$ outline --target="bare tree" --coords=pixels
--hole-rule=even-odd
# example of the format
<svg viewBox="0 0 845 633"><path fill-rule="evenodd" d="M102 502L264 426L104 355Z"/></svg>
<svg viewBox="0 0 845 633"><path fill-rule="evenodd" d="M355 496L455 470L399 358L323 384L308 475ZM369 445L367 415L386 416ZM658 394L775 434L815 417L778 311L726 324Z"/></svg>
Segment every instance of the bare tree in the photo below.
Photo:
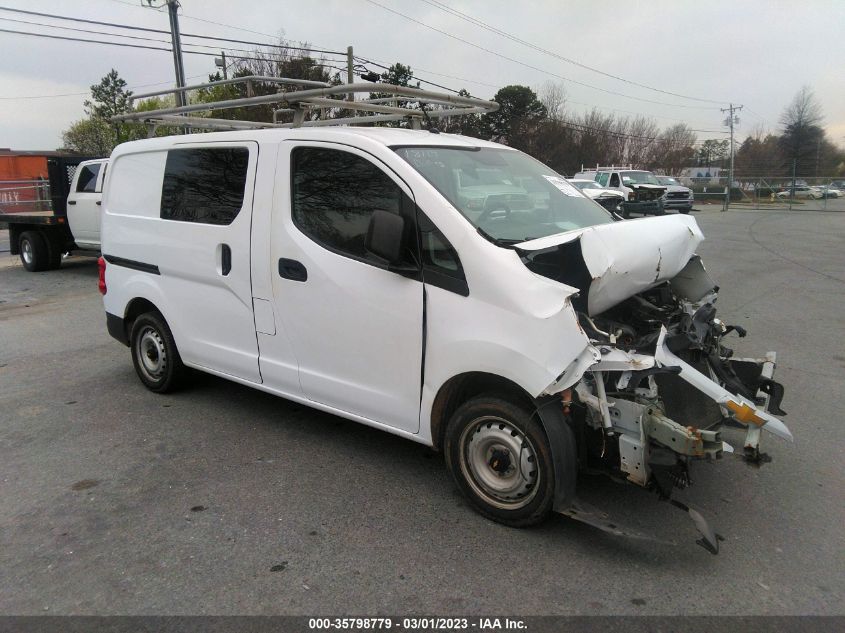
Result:
<svg viewBox="0 0 845 633"><path fill-rule="evenodd" d="M649 166L653 169L659 169L665 171L670 175L678 175L685 166L691 164L695 156L694 145L696 141L696 135L685 123L679 123L668 128L662 132L652 148Z"/></svg>
<svg viewBox="0 0 845 633"><path fill-rule="evenodd" d="M790 167L794 165L796 173L802 175L814 175L818 170L821 145L824 140L824 132L821 126L823 119L821 107L817 101L811 88L805 85L799 91L783 112L780 119L782 130L780 144Z"/></svg>
<svg viewBox="0 0 845 633"><path fill-rule="evenodd" d="M628 138L626 156L626 161L635 167L642 168L647 165L649 154L659 134L659 129L656 122L652 119L642 116L637 116L630 121L628 125Z"/></svg>
<svg viewBox="0 0 845 633"><path fill-rule="evenodd" d="M547 118L553 120L560 121L565 118L566 110L566 91L564 85L558 82L546 81L539 91L539 100L545 105L547 112Z"/></svg>

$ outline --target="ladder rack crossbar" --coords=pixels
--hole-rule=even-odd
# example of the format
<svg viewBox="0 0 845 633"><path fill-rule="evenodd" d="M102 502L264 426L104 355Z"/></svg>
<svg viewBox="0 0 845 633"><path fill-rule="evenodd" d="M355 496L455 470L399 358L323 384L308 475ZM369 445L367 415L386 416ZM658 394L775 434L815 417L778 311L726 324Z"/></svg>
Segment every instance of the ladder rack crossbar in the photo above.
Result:
<svg viewBox="0 0 845 633"><path fill-rule="evenodd" d="M173 107L127 113L111 118L113 122L134 121L152 125L163 124L178 124L207 129L250 129L264 127L309 127L426 118L436 119L497 111L499 103L462 95L456 95L404 86L366 82L328 86L319 82L281 78L266 78L259 75L232 80L189 86L178 91L250 81L273 81L277 83L308 86L306 89ZM225 110L267 104L279 104L283 107L274 111L272 123L186 116L194 113ZM369 115L306 121L305 111L328 108L373 113ZM360 93L378 93L389 96L359 101L349 101L331 97L346 97ZM277 115L284 112L294 112L294 123L277 123ZM173 89L134 97L152 96L173 92ZM435 109L422 110L428 105L440 106ZM412 107L399 106L400 101ZM320 87L309 87L317 82ZM395 105L381 105L391 102Z"/></svg>

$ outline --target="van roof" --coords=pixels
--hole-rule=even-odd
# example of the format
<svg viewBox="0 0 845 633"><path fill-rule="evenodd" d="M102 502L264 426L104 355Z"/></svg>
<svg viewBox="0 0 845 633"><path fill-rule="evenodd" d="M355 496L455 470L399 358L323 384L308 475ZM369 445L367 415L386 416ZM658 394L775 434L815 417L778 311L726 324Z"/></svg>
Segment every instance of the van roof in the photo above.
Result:
<svg viewBox="0 0 845 633"><path fill-rule="evenodd" d="M253 141L261 143L275 143L287 140L304 140L338 142L354 141L391 147L407 145L416 146L449 146L470 148L485 147L504 149L512 149L496 143L461 135L441 133L437 134L424 130L417 130L398 128L385 128L344 126L319 128L314 127L292 128L274 128L250 130L239 130L159 137L129 142L116 146L112 157L122 154L169 148L184 144L214 143L240 141Z"/></svg>

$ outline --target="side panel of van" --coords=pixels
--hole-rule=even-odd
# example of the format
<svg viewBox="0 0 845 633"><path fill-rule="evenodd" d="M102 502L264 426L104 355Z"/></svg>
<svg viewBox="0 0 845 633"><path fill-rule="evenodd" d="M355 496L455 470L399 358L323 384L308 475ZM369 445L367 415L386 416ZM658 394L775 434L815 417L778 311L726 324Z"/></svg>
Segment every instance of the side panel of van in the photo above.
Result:
<svg viewBox="0 0 845 633"><path fill-rule="evenodd" d="M274 312L283 323L298 362L302 392L312 401L409 432L418 432L421 385L423 330L423 281L405 277L370 259L363 244L371 214L377 209L409 217L412 226L414 206L410 190L396 175L368 153L347 146L328 143L291 142L280 145L270 242ZM287 354L286 341L261 337L261 369L267 387L286 378L277 372L275 355Z"/></svg>
<svg viewBox="0 0 845 633"><path fill-rule="evenodd" d="M169 149L117 156L112 168L106 203L108 216L105 256L110 265L110 279L119 274L121 280L113 284L132 295L133 288L157 287L159 297L139 295L152 301L167 319L185 364L216 370L245 380L261 382L252 303L250 264L250 230L258 149L257 142L183 143ZM134 283L132 278L140 276L154 277Z"/></svg>

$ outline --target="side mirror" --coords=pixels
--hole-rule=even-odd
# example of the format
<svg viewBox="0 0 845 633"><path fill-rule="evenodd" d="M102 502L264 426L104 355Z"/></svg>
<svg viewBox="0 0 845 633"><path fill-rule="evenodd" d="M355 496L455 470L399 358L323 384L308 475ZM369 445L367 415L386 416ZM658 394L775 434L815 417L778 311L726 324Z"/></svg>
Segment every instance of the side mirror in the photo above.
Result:
<svg viewBox="0 0 845 633"><path fill-rule="evenodd" d="M402 255L405 221L403 217L383 210L376 210L371 217L365 241L365 247L367 251L387 261L389 265L397 264L402 260Z"/></svg>

